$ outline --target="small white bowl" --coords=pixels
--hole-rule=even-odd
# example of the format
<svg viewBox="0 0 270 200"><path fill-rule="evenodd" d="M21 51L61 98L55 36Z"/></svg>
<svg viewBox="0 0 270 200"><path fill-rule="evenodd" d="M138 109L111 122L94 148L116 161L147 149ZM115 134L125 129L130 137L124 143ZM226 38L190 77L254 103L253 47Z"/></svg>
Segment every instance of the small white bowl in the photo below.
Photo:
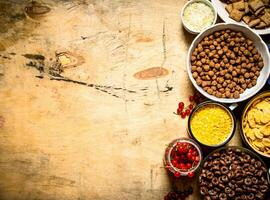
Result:
<svg viewBox="0 0 270 200"><path fill-rule="evenodd" d="M199 31L193 30L186 25L183 19L183 15L185 10L187 6L193 3L200 2L204 3L209 6L212 10L214 14L214 19L212 25L210 27L216 23L217 17L217 12L213 5L212 5L210 1L206 0L190 0L192 1L188 1L183 7L181 11L181 15L180 15L183 26L189 33L194 34L198 34L204 30Z"/></svg>
<svg viewBox="0 0 270 200"><path fill-rule="evenodd" d="M205 30L197 36L193 41L189 49L187 57L187 69L189 78L196 89L203 95L207 98L217 102L224 103L235 103L243 101L253 96L260 91L265 84L269 76L270 72L270 55L267 46L260 36L255 32L251 29L249 27L234 23L219 23ZM192 75L191 68L191 55L198 43L205 37L211 34L216 31L224 30L225 29L230 29L236 31L240 31L244 33L247 38L251 39L263 58L264 65L257 80L257 84L251 88L245 90L244 93L240 94L240 97L236 99L232 98L219 98L215 96L209 94L205 91L199 86L197 84L195 80Z"/></svg>

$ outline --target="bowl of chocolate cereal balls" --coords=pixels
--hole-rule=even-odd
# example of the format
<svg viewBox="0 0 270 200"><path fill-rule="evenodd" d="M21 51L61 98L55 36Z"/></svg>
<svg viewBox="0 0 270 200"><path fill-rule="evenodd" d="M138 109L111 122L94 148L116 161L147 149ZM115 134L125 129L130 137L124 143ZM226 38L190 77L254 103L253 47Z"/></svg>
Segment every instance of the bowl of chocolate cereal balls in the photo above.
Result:
<svg viewBox="0 0 270 200"><path fill-rule="evenodd" d="M189 49L187 59L187 69L189 77L192 83L197 90L206 97L214 101L225 103L236 103L248 99L257 93L265 84L270 73L270 58L267 46L258 34L248 27L232 23L219 23L207 29L199 34L192 43Z"/></svg>
<svg viewBox="0 0 270 200"><path fill-rule="evenodd" d="M256 154L251 151L242 147L229 146L227 147L222 147L214 151L207 156L204 160L198 178L199 191L202 199L209 200L215 199L222 200L241 200L245 199L252 200L262 200L267 197L267 193L269 189L269 176L267 172L267 167L263 160Z"/></svg>

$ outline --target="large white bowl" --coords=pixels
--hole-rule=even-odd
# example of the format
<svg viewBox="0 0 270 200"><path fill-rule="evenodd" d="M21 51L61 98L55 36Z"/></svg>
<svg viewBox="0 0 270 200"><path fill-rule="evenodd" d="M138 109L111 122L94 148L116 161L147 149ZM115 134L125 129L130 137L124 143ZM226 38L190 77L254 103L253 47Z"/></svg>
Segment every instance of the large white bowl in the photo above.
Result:
<svg viewBox="0 0 270 200"><path fill-rule="evenodd" d="M266 45L259 35L253 31L253 30L248 27L241 25L233 23L219 23L207 29L198 35L193 41L189 49L187 57L187 69L189 77L192 83L197 90L203 95L209 99L219 102L224 103L234 103L243 101L251 97L257 93L265 84L269 76L270 72L270 57L268 49ZM214 96L209 94L205 91L199 86L197 84L195 80L192 75L191 68L191 63L190 58L192 53L199 42L206 36L216 31L222 30L226 29L229 29L242 32L246 35L245 36L252 40L255 46L258 50L260 53L262 57L264 62L264 66L260 73L260 75L257 80L257 84L251 88L250 89L246 89L245 92L240 95L240 98L235 99L225 98L218 98Z"/></svg>
<svg viewBox="0 0 270 200"><path fill-rule="evenodd" d="M218 14L223 21L229 23L237 23L247 26L249 26L243 22L244 21L238 22L230 18L228 13L225 8L225 6L226 4L219 0L211 0L211 1L213 5L216 9ZM253 30L258 34L263 35L270 34L270 27L263 29L251 29Z"/></svg>

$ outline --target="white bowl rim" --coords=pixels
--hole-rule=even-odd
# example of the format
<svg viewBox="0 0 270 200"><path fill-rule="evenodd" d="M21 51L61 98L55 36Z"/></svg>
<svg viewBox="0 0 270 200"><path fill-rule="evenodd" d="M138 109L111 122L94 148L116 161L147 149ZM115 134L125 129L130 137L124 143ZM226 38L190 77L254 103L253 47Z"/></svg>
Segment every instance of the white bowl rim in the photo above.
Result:
<svg viewBox="0 0 270 200"><path fill-rule="evenodd" d="M264 86L267 81L267 78L258 83L260 84L257 89L253 91L248 95L236 99L232 98L218 98L205 92L200 86L198 86L192 75L191 70L190 55L191 57L191 49L193 49L196 42L197 44L199 37L201 37L205 32L215 28L219 26L224 26L224 30L229 25L233 26L237 26L248 30L257 37L266 50L266 56L268 59L269 65L270 63L270 54L267 46L260 36L260 35L250 28L246 26L235 23L218 23L206 29L196 36L194 40L192 42L189 48L187 58L187 63L186 65L189 78L193 85L196 89L198 91L204 96L207 98L217 102L224 103L237 103L245 100L250 98L259 92ZM270 66L263 66L268 68L267 71L266 77L269 77L270 71ZM267 61L264 61L264 65L265 63ZM243 92L242 95L244 94Z"/></svg>
<svg viewBox="0 0 270 200"><path fill-rule="evenodd" d="M181 21L185 29L189 32L193 34L198 34L211 27L216 24L217 18L217 11L211 2L207 0L189 0L191 1L187 1L182 8L181 11L180 18L181 16ZM184 11L189 4L195 3L196 2L202 2L208 5L209 6L210 6L214 13L214 19L212 25L200 31L196 31L189 28L184 22L183 17Z"/></svg>

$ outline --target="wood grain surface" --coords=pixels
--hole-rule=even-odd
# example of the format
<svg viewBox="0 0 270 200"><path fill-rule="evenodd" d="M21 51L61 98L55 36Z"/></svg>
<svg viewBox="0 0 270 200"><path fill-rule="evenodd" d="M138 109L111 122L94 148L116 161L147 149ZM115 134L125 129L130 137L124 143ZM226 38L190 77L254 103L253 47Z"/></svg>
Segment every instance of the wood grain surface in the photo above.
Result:
<svg viewBox="0 0 270 200"><path fill-rule="evenodd" d="M175 138L187 136L187 121L173 114L180 100L188 103L188 96L194 92L186 72L186 58L188 49L193 37L183 30L179 15L185 0L69 0L63 1L49 0L37 1L40 5L50 8L47 13L38 14L26 12L25 7L33 5L24 0L0 0L0 180L0 200L86 200L90 199L103 200L143 200L162 199L175 183L168 175L163 166L163 156L166 145ZM186 187L196 183L181 181L179 187ZM187 199L199 200L197 191ZM239 141L237 133L231 142L235 144Z"/></svg>

